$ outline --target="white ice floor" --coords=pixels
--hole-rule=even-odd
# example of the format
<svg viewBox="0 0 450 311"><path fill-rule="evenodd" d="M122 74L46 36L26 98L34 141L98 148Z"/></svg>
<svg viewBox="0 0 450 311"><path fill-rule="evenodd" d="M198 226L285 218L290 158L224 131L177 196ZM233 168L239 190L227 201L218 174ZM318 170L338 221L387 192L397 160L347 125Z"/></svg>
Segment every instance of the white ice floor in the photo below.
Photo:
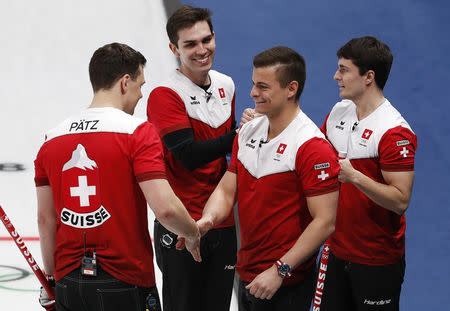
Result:
<svg viewBox="0 0 450 311"><path fill-rule="evenodd" d="M49 0L34 2L19 0L11 1L0 10L1 43L0 54L3 78L0 87L0 163L10 162L24 164L25 172L0 172L0 202L20 234L32 240L24 240L38 263L42 263L38 241L34 240L37 236L35 187L33 181L33 161L46 131L70 115L89 105L92 93L88 77L88 62L95 49L110 42L120 42L128 44L143 53L148 62L145 70L146 84L143 88L144 97L138 105L136 115L145 117L146 98L153 87L166 77L169 72L175 68L176 62L169 50L165 30L166 16L161 0L131 0L127 1L111 0L69 0L65 1ZM8 233L0 223L0 310L43 310L38 303L39 284L12 240L7 239ZM234 295L231 310L237 310ZM156 267L157 280L160 287L160 273ZM27 271L24 276L21 270Z"/></svg>

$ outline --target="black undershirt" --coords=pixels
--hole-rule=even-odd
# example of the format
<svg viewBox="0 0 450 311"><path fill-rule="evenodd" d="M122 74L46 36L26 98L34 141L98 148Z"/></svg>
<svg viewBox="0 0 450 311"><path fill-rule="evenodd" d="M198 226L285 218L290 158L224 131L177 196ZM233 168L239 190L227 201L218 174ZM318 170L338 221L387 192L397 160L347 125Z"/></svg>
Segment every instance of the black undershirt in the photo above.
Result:
<svg viewBox="0 0 450 311"><path fill-rule="evenodd" d="M226 134L213 139L202 141L194 141L194 134L192 128L186 128L169 133L163 136L162 140L164 144L174 155L175 159L179 160L184 167L190 170L198 168L231 152L236 131L234 129Z"/></svg>

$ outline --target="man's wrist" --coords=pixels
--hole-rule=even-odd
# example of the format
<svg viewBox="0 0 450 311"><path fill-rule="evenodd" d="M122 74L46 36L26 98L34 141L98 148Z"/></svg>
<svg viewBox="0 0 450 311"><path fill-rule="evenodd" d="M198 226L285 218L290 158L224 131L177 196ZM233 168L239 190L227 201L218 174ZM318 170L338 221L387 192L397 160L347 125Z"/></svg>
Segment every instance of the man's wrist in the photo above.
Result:
<svg viewBox="0 0 450 311"><path fill-rule="evenodd" d="M203 223L206 225L204 225L207 230L208 231L213 228L214 228L215 224L215 221L213 216L211 215L203 215Z"/></svg>
<svg viewBox="0 0 450 311"><path fill-rule="evenodd" d="M283 279L291 276L292 268L290 265L280 260L277 260L275 264L277 271L279 276L283 278Z"/></svg>
<svg viewBox="0 0 450 311"><path fill-rule="evenodd" d="M350 182L356 186L357 185L359 185L361 178L361 174L363 174L359 171L353 168L353 171L351 177Z"/></svg>
<svg viewBox="0 0 450 311"><path fill-rule="evenodd" d="M193 227L192 233L191 231L189 235L184 236L185 239L189 241L193 241L197 239L200 235L199 229L196 222L192 219L195 229Z"/></svg>
<svg viewBox="0 0 450 311"><path fill-rule="evenodd" d="M51 287L55 287L55 280L53 275L45 274L45 277L48 282L50 286Z"/></svg>

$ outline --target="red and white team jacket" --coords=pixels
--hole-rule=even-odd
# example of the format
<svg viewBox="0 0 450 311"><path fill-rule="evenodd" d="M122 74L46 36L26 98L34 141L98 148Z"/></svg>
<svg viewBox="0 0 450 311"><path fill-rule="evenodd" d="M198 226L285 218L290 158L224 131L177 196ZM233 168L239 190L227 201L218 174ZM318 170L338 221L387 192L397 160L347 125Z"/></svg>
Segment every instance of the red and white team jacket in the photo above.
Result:
<svg viewBox="0 0 450 311"><path fill-rule="evenodd" d="M367 176L380 183L385 183L381 171L414 171L414 159L417 143L416 136L399 112L386 99L377 109L364 119L358 121L354 103L348 100L344 100L336 104L331 111L322 127L323 131L338 153L346 154L353 167ZM340 189L340 195L335 232L330 238L331 250L336 256L342 259L362 264L373 265L382 265L395 263L404 255L405 223L405 215L400 216L378 205L372 201L351 183L343 183Z"/></svg>
<svg viewBox="0 0 450 311"><path fill-rule="evenodd" d="M147 110L148 119L155 125L161 137L174 131L187 128L192 128L195 140L203 141L216 138L231 131L234 118L235 102L234 98L235 92L234 83L230 77L213 70L209 72L211 83L208 93L193 82L177 69L165 83L153 90L149 96ZM169 182L177 196L180 198L192 217L196 220L200 219L205 204L226 170L227 165L225 156L210 162L192 171L183 166L165 146L165 162L167 166L167 175ZM217 227L228 227L234 225L234 218L231 214L228 219Z"/></svg>
<svg viewBox="0 0 450 311"><path fill-rule="evenodd" d="M291 248L312 220L306 201L307 197L320 195L339 190L337 177L339 168L337 158L332 147L317 127L302 111L297 116L281 134L267 142L269 122L265 116L254 119L243 126L235 140L229 171L237 174L237 196L239 212L241 247L238 253L237 270L242 280L250 282L260 273L269 268ZM293 276L284 280L284 285L297 283L304 279L306 273L312 269L316 256L312 257L293 271Z"/></svg>
<svg viewBox="0 0 450 311"><path fill-rule="evenodd" d="M83 254L83 236L86 236L87 250L96 252L99 266L114 277L124 282L145 287L155 286L152 245L148 230L146 200L137 182L153 179L166 178L161 141L154 127L148 122L131 116L120 110L113 108L90 108L64 121L46 135L46 140L40 149L35 162L35 182L37 187L50 185L52 189L57 218L55 262L56 266L55 279L59 280L73 270L79 268Z"/></svg>

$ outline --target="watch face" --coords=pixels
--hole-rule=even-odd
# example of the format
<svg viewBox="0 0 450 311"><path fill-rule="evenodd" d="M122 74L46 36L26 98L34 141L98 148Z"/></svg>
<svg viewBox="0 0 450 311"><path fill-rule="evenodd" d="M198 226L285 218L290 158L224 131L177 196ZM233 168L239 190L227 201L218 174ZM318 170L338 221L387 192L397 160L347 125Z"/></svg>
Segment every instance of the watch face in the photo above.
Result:
<svg viewBox="0 0 450 311"><path fill-rule="evenodd" d="M290 269L289 265L285 264L284 264L280 266L280 272L287 274L289 271L290 273Z"/></svg>

